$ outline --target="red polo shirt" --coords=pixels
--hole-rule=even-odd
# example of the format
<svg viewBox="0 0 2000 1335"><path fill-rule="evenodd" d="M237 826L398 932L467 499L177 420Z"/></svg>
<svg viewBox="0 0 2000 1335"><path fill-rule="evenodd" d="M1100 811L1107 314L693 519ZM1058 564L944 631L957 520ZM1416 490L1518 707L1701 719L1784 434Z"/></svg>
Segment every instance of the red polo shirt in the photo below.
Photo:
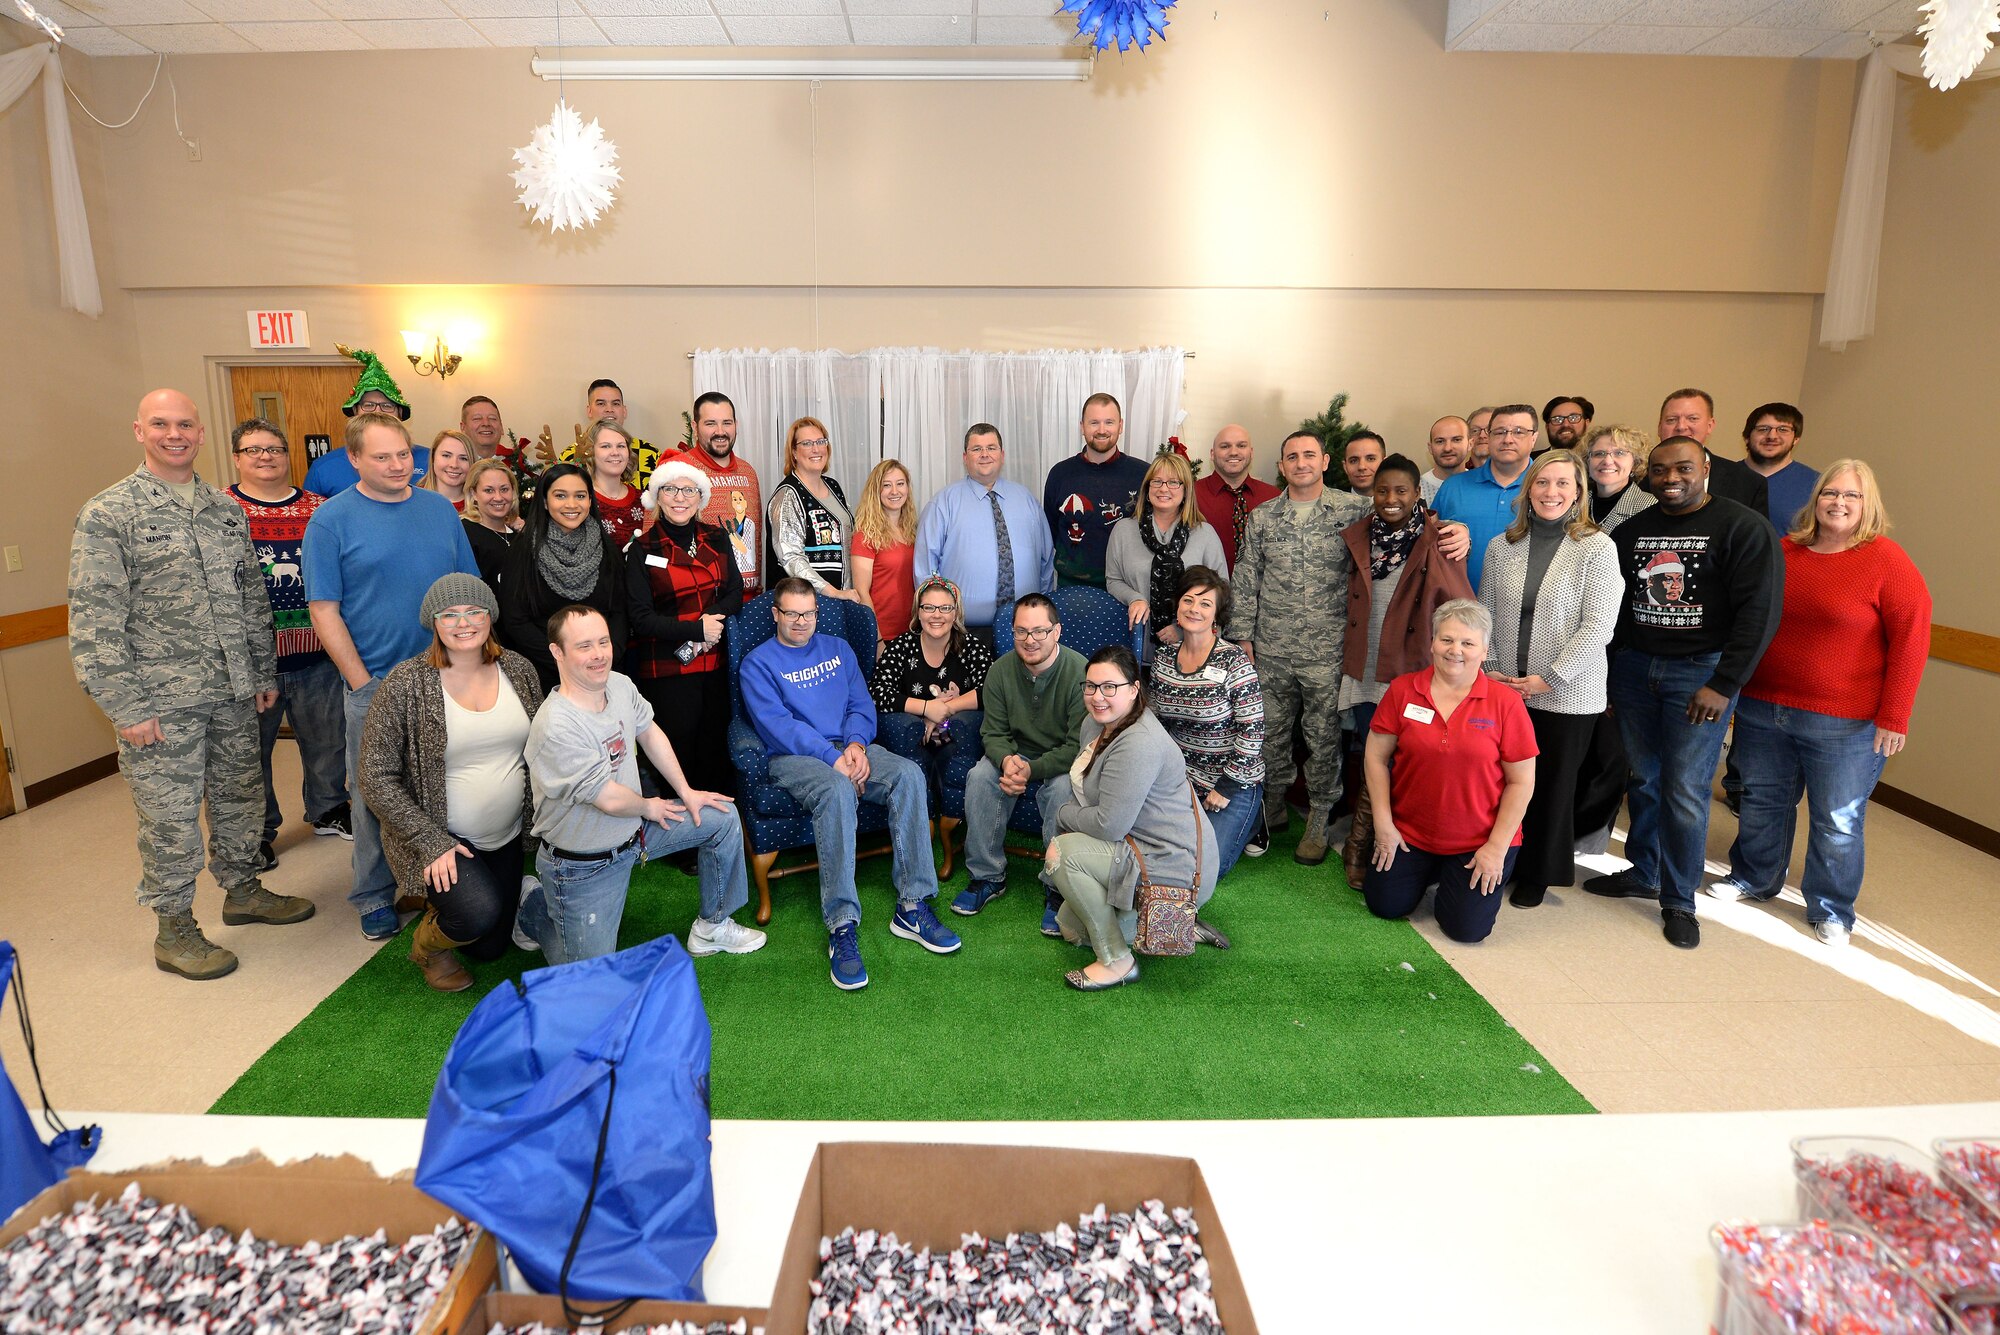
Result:
<svg viewBox="0 0 2000 1335"><path fill-rule="evenodd" d="M1211 470L1195 482L1195 495L1198 507L1205 520L1215 528L1222 542L1226 558L1232 573L1237 561L1237 555L1233 519L1234 495L1218 475ZM1250 475L1246 478L1242 490L1249 511L1279 495L1279 488Z"/></svg>
<svg viewBox="0 0 2000 1335"><path fill-rule="evenodd" d="M1370 729L1399 739L1391 770L1393 818L1408 844L1434 854L1471 853L1491 837L1504 785L1502 762L1517 762L1539 755L1532 722L1520 695L1479 673L1468 694L1447 720L1438 712L1432 693L1433 667L1395 678L1375 710ZM1522 840L1518 826L1511 842L1517 847Z"/></svg>

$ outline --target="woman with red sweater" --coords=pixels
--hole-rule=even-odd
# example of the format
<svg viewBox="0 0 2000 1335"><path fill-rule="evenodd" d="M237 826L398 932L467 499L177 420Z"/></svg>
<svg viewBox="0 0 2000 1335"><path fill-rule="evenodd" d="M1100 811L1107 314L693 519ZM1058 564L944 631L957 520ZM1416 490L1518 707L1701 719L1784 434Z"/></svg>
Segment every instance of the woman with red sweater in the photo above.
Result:
<svg viewBox="0 0 2000 1335"><path fill-rule="evenodd" d="M1779 894L1791 858L1796 806L1802 794L1809 803L1810 828L1802 885L1808 920L1820 941L1834 947L1848 941L1864 867L1863 835L1866 806L1887 758L1901 751L1929 645L1932 602L1926 584L1903 548L1885 536L1890 525L1874 474L1865 462L1842 459L1821 474L1813 498L1781 545L1785 564L1782 622L1736 707L1734 751L1744 781L1739 833L1730 853L1731 875L1708 888L1717 898L1765 901Z"/></svg>

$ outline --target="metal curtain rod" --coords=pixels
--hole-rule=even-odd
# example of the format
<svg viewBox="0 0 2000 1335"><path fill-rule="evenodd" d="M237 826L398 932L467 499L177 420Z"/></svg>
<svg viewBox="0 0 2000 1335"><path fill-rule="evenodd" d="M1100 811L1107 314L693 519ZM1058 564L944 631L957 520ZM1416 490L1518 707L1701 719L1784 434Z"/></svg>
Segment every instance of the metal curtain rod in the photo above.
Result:
<svg viewBox="0 0 2000 1335"><path fill-rule="evenodd" d="M1184 359L1196 359L1197 353L1193 351L1184 351ZM693 360L697 354L693 352L685 353L687 360Z"/></svg>

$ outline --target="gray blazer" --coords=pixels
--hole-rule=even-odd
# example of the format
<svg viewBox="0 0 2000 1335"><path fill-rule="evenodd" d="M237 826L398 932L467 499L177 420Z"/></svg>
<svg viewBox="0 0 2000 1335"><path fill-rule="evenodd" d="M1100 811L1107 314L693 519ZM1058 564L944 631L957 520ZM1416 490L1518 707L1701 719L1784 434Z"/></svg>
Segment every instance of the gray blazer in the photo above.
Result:
<svg viewBox="0 0 2000 1335"><path fill-rule="evenodd" d="M1219 862L1217 844L1206 813L1192 800L1183 752L1149 709L1118 735L1073 789L1073 798L1057 811L1058 830L1084 834L1117 846L1108 900L1119 911L1133 909L1139 865L1124 837L1129 834L1144 853L1148 875L1154 883L1185 886L1195 882L1195 823L1199 820L1202 852L1198 898L1204 902L1215 889ZM1080 735L1084 745L1092 744L1104 729L1093 718L1085 717Z"/></svg>
<svg viewBox="0 0 2000 1335"><path fill-rule="evenodd" d="M1580 540L1562 539L1538 590L1533 614L1527 675L1541 675L1553 689L1526 702L1531 709L1563 714L1599 714L1606 709L1607 654L1625 590L1612 538L1600 531ZM1495 619L1485 670L1512 676L1517 661L1520 614L1529 557L1529 539L1510 544L1503 533L1488 545L1480 585L1480 598Z"/></svg>
<svg viewBox="0 0 2000 1335"><path fill-rule="evenodd" d="M1628 486L1602 521L1600 527L1608 534L1625 520L1656 504L1657 500L1640 485L1636 479Z"/></svg>

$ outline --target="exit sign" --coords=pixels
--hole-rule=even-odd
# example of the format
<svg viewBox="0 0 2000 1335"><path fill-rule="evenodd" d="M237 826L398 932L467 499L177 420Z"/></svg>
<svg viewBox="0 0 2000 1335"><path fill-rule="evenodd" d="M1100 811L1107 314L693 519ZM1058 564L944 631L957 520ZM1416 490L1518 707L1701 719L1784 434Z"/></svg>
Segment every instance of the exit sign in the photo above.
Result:
<svg viewBox="0 0 2000 1335"><path fill-rule="evenodd" d="M306 312L302 310L252 310L247 313L250 339L253 349L269 349L308 348L310 344Z"/></svg>

